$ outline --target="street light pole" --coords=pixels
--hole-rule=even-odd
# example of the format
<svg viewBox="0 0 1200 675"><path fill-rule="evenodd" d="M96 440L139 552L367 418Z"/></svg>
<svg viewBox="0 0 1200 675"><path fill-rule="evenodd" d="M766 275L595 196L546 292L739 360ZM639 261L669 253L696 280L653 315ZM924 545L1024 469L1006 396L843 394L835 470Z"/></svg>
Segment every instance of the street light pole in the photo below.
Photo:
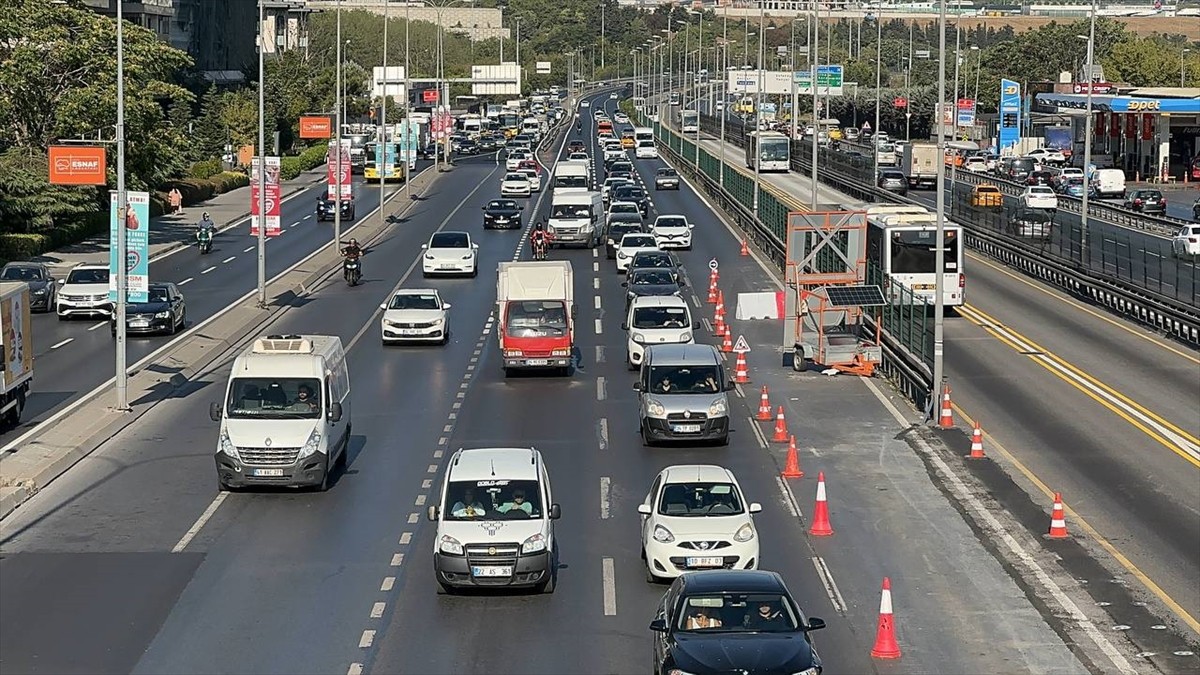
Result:
<svg viewBox="0 0 1200 675"><path fill-rule="evenodd" d="M1182 48L1180 54L1180 86L1181 88L1185 87L1186 80L1185 75L1186 72L1185 67L1186 64L1184 56L1192 50L1189 48Z"/></svg>
<svg viewBox="0 0 1200 675"><path fill-rule="evenodd" d="M334 244L341 242L341 201L343 197L342 192L342 128L343 120L341 106L342 50L341 25L341 0L338 0L336 7L335 88L335 114L336 142L333 150L336 180L334 186L337 195L328 195L333 199L334 207Z"/></svg>
<svg viewBox="0 0 1200 675"><path fill-rule="evenodd" d="M696 64L696 79L698 82L701 78L700 74L702 70L704 49L703 44L703 8L698 13L698 52ZM695 156L694 165L699 168L700 143L699 104L700 91L697 90L695 98L696 102L697 116L697 122L695 144Z"/></svg>
<svg viewBox="0 0 1200 675"><path fill-rule="evenodd" d="M258 304L259 308L267 308L266 287L266 274L265 253L267 213L266 203L265 120L265 44L267 38L265 34L265 13L263 0L259 0L258 91L258 144L259 216L257 238Z"/></svg>
<svg viewBox="0 0 1200 675"><path fill-rule="evenodd" d="M388 55L388 32L390 20L390 3L384 2L382 73L383 85L381 100L380 121L378 152L376 158L376 164L379 175L379 206L378 210L381 228L385 221L385 191L387 172L386 159L388 155L387 111L389 99ZM405 184L410 180L407 162L404 166ZM340 238L337 243L340 249ZM407 105L407 89L406 91L406 107Z"/></svg>
<svg viewBox="0 0 1200 675"><path fill-rule="evenodd" d="M946 34L946 0L939 0L939 72L938 83L939 95L938 134L937 143L939 160L937 164L937 212L935 236L935 281L933 367L931 389L928 398L931 412L936 390L943 381L944 314L945 256L945 164L945 116L944 111L946 104L945 76Z"/></svg>
<svg viewBox="0 0 1200 675"><path fill-rule="evenodd" d="M409 156L416 153L415 143L410 143L412 124L412 117L410 113L411 105L410 49L410 9L411 3L405 3L405 31L404 74L405 116L406 120L405 129L405 175L404 188L406 199L412 200L410 170L415 162L414 158ZM420 138L419 133L416 139L419 143ZM387 9L385 5L385 18L387 14Z"/></svg>
<svg viewBox="0 0 1200 675"><path fill-rule="evenodd" d="M1081 231L1080 243L1081 249L1080 257L1082 265L1086 268L1090 267L1089 219L1088 208L1091 172L1092 128L1093 116L1094 50L1096 19L1096 4L1093 0L1090 7L1090 24L1088 40L1086 76L1087 93L1086 98L1083 176L1080 217Z"/></svg>
<svg viewBox="0 0 1200 675"><path fill-rule="evenodd" d="M815 1L813 5L814 19L812 23L813 27L813 37L810 50L811 55L810 82L812 90L813 114L813 130L811 151L812 155L811 178L811 196L810 207L815 210L818 204L818 167L819 147L818 140L820 128L818 74L819 68L819 34L820 22L819 7Z"/></svg>
<svg viewBox="0 0 1200 675"><path fill-rule="evenodd" d="M880 128L881 84L882 25L882 17L876 14L875 21L877 27L876 60L875 114L875 123L873 139L878 139ZM879 179L879 141L875 140L873 152L874 160L874 177L877 182Z"/></svg>
<svg viewBox="0 0 1200 675"><path fill-rule="evenodd" d="M128 281L127 221L129 208L125 170L124 72L123 19L122 3L118 2L116 13L117 103L115 133L117 149L117 253L115 315L116 340L115 345L115 378L116 410L129 411L126 341L126 317Z"/></svg>
<svg viewBox="0 0 1200 675"><path fill-rule="evenodd" d="M755 117L754 138L747 141L754 157L755 187L753 195L753 211L755 219L758 220L759 198L761 187L761 147L754 142L758 139L762 124L762 118L763 90L765 86L763 70L764 64L765 36L765 2L760 1L759 30L758 40L759 44L757 71L757 86L755 108Z"/></svg>

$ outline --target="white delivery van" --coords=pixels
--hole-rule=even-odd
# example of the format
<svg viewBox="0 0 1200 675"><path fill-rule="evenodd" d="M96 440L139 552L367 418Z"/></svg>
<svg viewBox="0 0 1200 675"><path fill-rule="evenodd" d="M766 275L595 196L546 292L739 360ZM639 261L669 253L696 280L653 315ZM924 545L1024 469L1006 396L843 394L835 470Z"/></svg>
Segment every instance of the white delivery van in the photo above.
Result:
<svg viewBox="0 0 1200 675"><path fill-rule="evenodd" d="M219 489L226 490L261 485L298 487L316 486L325 491L334 465L344 463L351 431L350 381L345 354L340 337L319 335L269 335L256 341L234 360L224 400L210 405L210 417L221 424L215 457Z"/></svg>
<svg viewBox="0 0 1200 675"><path fill-rule="evenodd" d="M1089 182L1099 197L1105 197L1124 198L1126 193L1126 178L1122 169L1096 169L1093 173Z"/></svg>
<svg viewBox="0 0 1200 675"><path fill-rule="evenodd" d="M645 141L649 141L653 142L655 140L653 129L648 127L634 127L634 136L635 142Z"/></svg>
<svg viewBox="0 0 1200 675"><path fill-rule="evenodd" d="M692 343L694 339L693 331L701 326L697 323L693 323L687 303L677 295L668 296L643 296L635 297L630 304L627 317L622 329L627 331L627 365L630 370L637 370L642 364L646 346L661 344L685 344Z"/></svg>
<svg viewBox="0 0 1200 675"><path fill-rule="evenodd" d="M602 197L600 192L561 191L556 189L552 197L551 210L547 225L547 231L552 237L551 246L581 245L590 248L595 246L600 240L600 231L603 224L604 212Z"/></svg>
<svg viewBox="0 0 1200 675"><path fill-rule="evenodd" d="M590 188L590 168L586 161L559 161L554 169L553 189L555 193L564 192L587 192Z"/></svg>
<svg viewBox="0 0 1200 675"><path fill-rule="evenodd" d="M548 474L539 451L532 448L476 448L458 450L451 458L437 505L429 505L427 515L437 528L434 544L434 567L437 593L442 594L457 588L532 587L544 593L553 593L556 583L558 558L553 521L560 518L560 506L553 502Z"/></svg>

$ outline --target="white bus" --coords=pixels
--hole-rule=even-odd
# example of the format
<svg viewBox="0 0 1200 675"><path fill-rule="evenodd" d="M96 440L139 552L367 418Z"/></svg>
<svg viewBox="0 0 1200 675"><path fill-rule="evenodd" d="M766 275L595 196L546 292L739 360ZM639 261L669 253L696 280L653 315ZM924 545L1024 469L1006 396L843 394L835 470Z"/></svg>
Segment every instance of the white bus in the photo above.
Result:
<svg viewBox="0 0 1200 675"><path fill-rule="evenodd" d="M642 141L655 141L653 128L645 127L634 127L634 133L635 143Z"/></svg>
<svg viewBox="0 0 1200 675"><path fill-rule="evenodd" d="M788 172L790 168L790 139L782 133L773 131L762 131L749 134L749 141L746 146L746 164L748 168L754 169L757 161L759 172L777 171Z"/></svg>
<svg viewBox="0 0 1200 675"><path fill-rule="evenodd" d="M932 305L935 301L936 275L936 214L918 206L900 205L883 205L867 207L867 259L881 269L883 289L892 303L900 303L902 296L897 289L901 286L907 288L917 297ZM944 228L945 256L943 303L949 307L962 306L965 297L964 244L962 226L947 221Z"/></svg>
<svg viewBox="0 0 1200 675"><path fill-rule="evenodd" d="M698 133L699 129L699 112L692 110L685 110L680 113L680 129L682 133Z"/></svg>

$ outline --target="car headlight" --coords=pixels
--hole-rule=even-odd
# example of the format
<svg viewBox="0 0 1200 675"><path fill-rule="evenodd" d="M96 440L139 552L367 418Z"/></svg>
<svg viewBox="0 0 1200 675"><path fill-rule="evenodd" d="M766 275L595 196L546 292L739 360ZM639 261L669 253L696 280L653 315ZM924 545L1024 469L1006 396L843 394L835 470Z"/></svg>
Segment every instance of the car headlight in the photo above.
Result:
<svg viewBox="0 0 1200 675"><path fill-rule="evenodd" d="M439 552L451 555L464 555L464 549L462 543L448 535L442 535L439 542Z"/></svg>
<svg viewBox="0 0 1200 675"><path fill-rule="evenodd" d="M315 428L310 434L308 439L300 450L298 457L303 458L311 455L317 452L320 447L322 436Z"/></svg>
<svg viewBox="0 0 1200 675"><path fill-rule="evenodd" d="M570 349L554 349L551 354L555 357L566 357L570 356Z"/></svg>
<svg viewBox="0 0 1200 675"><path fill-rule="evenodd" d="M738 542L747 542L754 538L755 534L755 531L753 527L750 523L746 523L742 527L738 529L733 538Z"/></svg>
<svg viewBox="0 0 1200 675"><path fill-rule="evenodd" d="M708 414L711 417L719 417L727 415L727 404L725 398L724 397L713 400L709 407Z"/></svg>
<svg viewBox="0 0 1200 675"><path fill-rule="evenodd" d="M46 288L41 288L39 289L35 289L33 292L34 295L38 295L39 296L44 295L48 292Z"/></svg>
<svg viewBox="0 0 1200 675"><path fill-rule="evenodd" d="M689 331L687 332L681 333L678 339L679 343L688 343L692 342L693 338L693 334Z"/></svg>
<svg viewBox="0 0 1200 675"><path fill-rule="evenodd" d="M160 311L155 314L153 318L160 319L166 319L171 317L171 311Z"/></svg>
<svg viewBox="0 0 1200 675"><path fill-rule="evenodd" d="M461 260L471 260L473 256L472 254L469 254L462 256Z"/></svg>
<svg viewBox="0 0 1200 675"><path fill-rule="evenodd" d="M656 418L665 418L666 415L665 408L661 403L654 399L647 399L645 405L646 413L649 417Z"/></svg>
<svg viewBox="0 0 1200 675"><path fill-rule="evenodd" d="M547 233L551 234L552 235L556 233L556 229L555 227L551 225L547 225L546 228Z"/></svg>
<svg viewBox="0 0 1200 675"><path fill-rule="evenodd" d="M542 534L538 533L526 539L522 544L521 549L521 554L526 555L539 553L545 551L547 547L546 541Z"/></svg>
<svg viewBox="0 0 1200 675"><path fill-rule="evenodd" d="M232 442L227 432L223 430L219 439L219 448L221 452L232 458L240 461L240 456L236 447Z"/></svg>
<svg viewBox="0 0 1200 675"><path fill-rule="evenodd" d="M661 525L656 525L653 532L653 538L660 543L669 543L674 541L675 539L673 535L668 529Z"/></svg>

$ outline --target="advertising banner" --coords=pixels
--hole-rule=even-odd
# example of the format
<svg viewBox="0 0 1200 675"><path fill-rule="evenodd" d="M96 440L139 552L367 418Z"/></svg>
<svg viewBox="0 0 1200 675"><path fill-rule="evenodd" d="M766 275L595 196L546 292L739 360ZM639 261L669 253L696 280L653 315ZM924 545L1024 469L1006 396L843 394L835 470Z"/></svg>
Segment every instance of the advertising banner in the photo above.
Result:
<svg viewBox="0 0 1200 675"><path fill-rule="evenodd" d="M1000 155L1011 154L1020 140L1021 130L1021 113L1022 109L1020 84L1012 80L1002 79L1000 97L1000 119L998 147Z"/></svg>
<svg viewBox="0 0 1200 675"><path fill-rule="evenodd" d="M104 147L71 145L69 146L49 146L49 183L59 185L106 185L106 152Z"/></svg>
<svg viewBox="0 0 1200 675"><path fill-rule="evenodd" d="M32 345L26 343L32 337L31 324L31 314L28 310L30 293L26 290L13 294L0 303L0 323L3 327L4 371L3 375L6 388L11 386L32 370L33 360Z"/></svg>
<svg viewBox="0 0 1200 675"><path fill-rule="evenodd" d="M332 124L330 118L326 116L301 116L299 119L299 125L300 137L303 139L309 139L330 138L332 134Z"/></svg>
<svg viewBox="0 0 1200 675"><path fill-rule="evenodd" d="M1121 120L1122 115L1114 112L1115 113L1110 113L1109 136L1111 138L1120 138Z"/></svg>
<svg viewBox="0 0 1200 675"><path fill-rule="evenodd" d="M417 155L420 135L420 127L418 123L414 121L406 119L397 125L397 141L400 148L400 154L403 159L408 165L410 169L415 168L415 163Z"/></svg>
<svg viewBox="0 0 1200 675"><path fill-rule="evenodd" d="M974 127L976 118L976 101L973 99L966 99L964 98L957 101L957 114L956 121L958 127Z"/></svg>
<svg viewBox="0 0 1200 675"><path fill-rule="evenodd" d="M1098 137L1103 136L1106 129L1106 121L1105 112L1094 112L1095 117L1092 131L1093 135Z"/></svg>
<svg viewBox="0 0 1200 675"><path fill-rule="evenodd" d="M1125 114L1125 138L1132 140L1138 138L1138 128L1139 116L1135 114Z"/></svg>
<svg viewBox="0 0 1200 675"><path fill-rule="evenodd" d="M1146 113L1142 115L1142 130L1141 139L1146 141L1153 140L1154 130L1154 121L1155 115Z"/></svg>
<svg viewBox="0 0 1200 675"><path fill-rule="evenodd" d="M376 159L383 157L382 169L381 176L390 177L394 171L398 158L397 148L399 143L393 142L389 142L384 144L376 143L374 147Z"/></svg>
<svg viewBox="0 0 1200 675"><path fill-rule="evenodd" d="M340 145L330 142L327 157L327 184L328 194L339 201L347 201L352 199L352 186L350 156L351 140L341 140Z"/></svg>
<svg viewBox="0 0 1200 675"><path fill-rule="evenodd" d="M842 65L819 65L817 69L817 78L818 94L828 96L843 96L844 69ZM793 75L798 95L813 95L811 71L796 71Z"/></svg>
<svg viewBox="0 0 1200 675"><path fill-rule="evenodd" d="M280 157L265 157L265 178L266 226L265 235L269 237L279 236L281 232L281 204ZM252 160L250 181L251 193L251 236L258 237L260 218L259 210L260 204L260 183L259 172L262 158L257 157Z"/></svg>
<svg viewBox="0 0 1200 675"><path fill-rule="evenodd" d="M109 301L117 302L117 279L120 264L124 264L127 276L126 297L127 302L148 302L150 195L146 192L126 192L128 209L119 208L117 193L113 190L110 194L110 252ZM125 228L126 246L122 256L118 241L121 227ZM124 216L122 224L122 210Z"/></svg>

